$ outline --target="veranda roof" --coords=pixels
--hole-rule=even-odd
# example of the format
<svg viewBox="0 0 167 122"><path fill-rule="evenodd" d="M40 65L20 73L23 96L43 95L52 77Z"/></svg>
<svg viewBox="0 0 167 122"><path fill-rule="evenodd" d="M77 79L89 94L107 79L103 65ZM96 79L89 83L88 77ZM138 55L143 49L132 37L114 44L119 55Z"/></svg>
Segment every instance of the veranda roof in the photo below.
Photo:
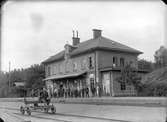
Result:
<svg viewBox="0 0 167 122"><path fill-rule="evenodd" d="M57 75L53 75L48 77L44 79L44 81L51 80L61 79L68 78L72 78L80 76L86 73L85 70L84 72L80 72L67 74Z"/></svg>

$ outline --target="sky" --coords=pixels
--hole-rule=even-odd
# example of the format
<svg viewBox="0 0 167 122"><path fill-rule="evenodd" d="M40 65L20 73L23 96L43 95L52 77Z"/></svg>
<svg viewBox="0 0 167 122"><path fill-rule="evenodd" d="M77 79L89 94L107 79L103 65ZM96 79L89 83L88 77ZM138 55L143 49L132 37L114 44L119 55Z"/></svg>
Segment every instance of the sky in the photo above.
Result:
<svg viewBox="0 0 167 122"><path fill-rule="evenodd" d="M101 29L103 36L111 39L139 50L144 53L138 57L142 59L144 58L149 61L154 61L154 54L157 49L162 45L167 44L165 34L166 31L165 18L167 11L166 7L164 3L160 1L144 1L138 2L134 1L106 1L102 2L98 1L77 1L59 1L51 2L41 1L37 2L25 1L24 2L18 1L9 1L4 4L2 11L2 28L1 49L1 63L2 71L9 71L9 61L11 65L11 70L16 69L29 67L34 64L39 64L46 59L64 49L64 45L67 43L72 44L72 30L78 30L81 42L92 38L93 34L92 29Z"/></svg>

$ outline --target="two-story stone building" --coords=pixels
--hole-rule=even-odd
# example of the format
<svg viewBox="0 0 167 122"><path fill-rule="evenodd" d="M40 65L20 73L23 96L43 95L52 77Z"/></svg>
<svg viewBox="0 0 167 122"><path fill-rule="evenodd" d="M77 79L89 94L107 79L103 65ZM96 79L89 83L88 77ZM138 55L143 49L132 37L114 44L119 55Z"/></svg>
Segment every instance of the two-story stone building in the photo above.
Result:
<svg viewBox="0 0 167 122"><path fill-rule="evenodd" d="M127 95L135 95L136 92L133 86L124 83L120 83L116 80L118 76L120 76L121 67L123 67L127 64L131 63L133 67L137 67L137 59L138 55L142 53L142 52L112 40L102 36L102 30L93 29L93 38L86 41L80 42L80 38L78 36L78 31L76 38L73 32L73 39L72 37L73 44L71 45L67 44L64 46L64 50L42 62L45 66L46 77L44 80L49 88L53 90L55 88L61 89L62 88L66 88L82 90L84 88L89 88L89 94L91 97L93 92L94 87L97 95L100 93L102 95L114 96Z"/></svg>

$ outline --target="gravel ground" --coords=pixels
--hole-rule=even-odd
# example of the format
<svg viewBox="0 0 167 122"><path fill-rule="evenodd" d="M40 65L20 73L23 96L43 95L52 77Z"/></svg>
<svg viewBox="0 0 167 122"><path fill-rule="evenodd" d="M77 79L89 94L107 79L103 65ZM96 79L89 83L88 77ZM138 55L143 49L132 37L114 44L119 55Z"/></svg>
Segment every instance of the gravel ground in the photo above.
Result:
<svg viewBox="0 0 167 122"><path fill-rule="evenodd" d="M72 115L85 116L103 118L115 120L118 120L136 122L165 122L166 116L166 108L164 107L151 107L133 106L128 106L110 105L96 105L78 104L58 104L54 103L57 109L57 113L64 115ZM0 102L0 107L1 109L10 108L17 108L17 109L24 103L20 102ZM79 119L74 118L74 120L78 120ZM49 117L49 116L44 114L44 115ZM84 120L82 119L84 118L80 119L80 120ZM33 111L32 114L33 116Z"/></svg>

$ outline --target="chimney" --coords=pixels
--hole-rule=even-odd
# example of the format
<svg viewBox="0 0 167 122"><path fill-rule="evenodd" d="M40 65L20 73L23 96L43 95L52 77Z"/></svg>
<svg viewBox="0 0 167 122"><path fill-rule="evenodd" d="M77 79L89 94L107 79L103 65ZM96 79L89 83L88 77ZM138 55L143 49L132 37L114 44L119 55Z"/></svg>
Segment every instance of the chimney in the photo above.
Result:
<svg viewBox="0 0 167 122"><path fill-rule="evenodd" d="M80 38L78 38L78 31L76 31L77 35L75 38L75 32L73 30L73 37L72 38L73 42L73 46L75 46L79 44L80 42Z"/></svg>
<svg viewBox="0 0 167 122"><path fill-rule="evenodd" d="M93 38L95 39L99 37L101 37L102 30L94 29L93 30Z"/></svg>

